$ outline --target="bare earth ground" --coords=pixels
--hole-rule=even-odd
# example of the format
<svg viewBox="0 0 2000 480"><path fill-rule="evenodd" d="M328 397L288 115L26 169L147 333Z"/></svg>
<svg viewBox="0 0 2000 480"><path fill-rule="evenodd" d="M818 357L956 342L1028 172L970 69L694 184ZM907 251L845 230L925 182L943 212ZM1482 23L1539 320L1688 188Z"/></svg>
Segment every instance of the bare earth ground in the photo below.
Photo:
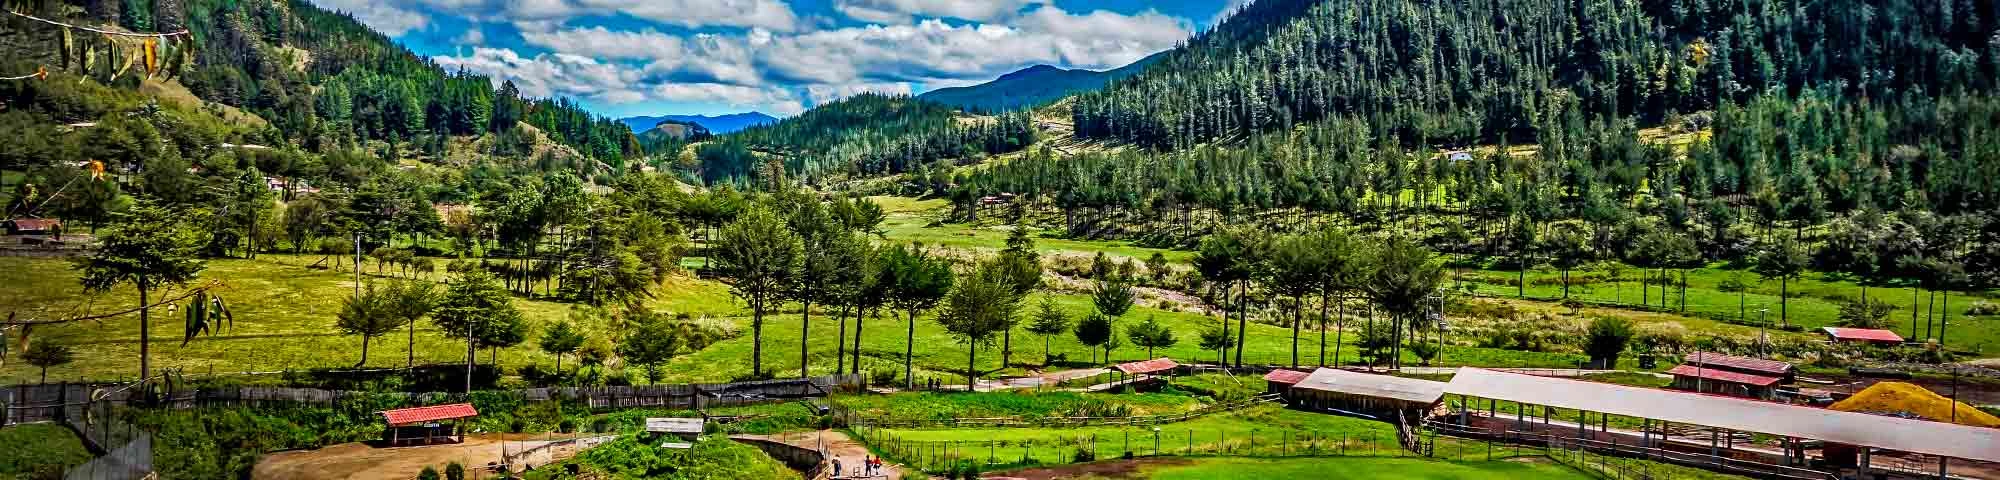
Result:
<svg viewBox="0 0 2000 480"><path fill-rule="evenodd" d="M465 443L387 448L382 448L362 443L341 444L316 450L284 452L268 455L254 467L252 479L297 479L406 480L414 477L427 465L442 470L445 464L456 461L468 468L501 462L503 449L510 452L523 450L558 440L541 435L478 435L468 436Z"/></svg>
<svg viewBox="0 0 2000 480"><path fill-rule="evenodd" d="M849 437L840 431L830 430L823 430L812 434L770 435L738 435L731 438L772 440L782 443L810 449L819 447L822 441L830 460L838 459L844 468L842 475L829 477L836 479L865 479L872 478L893 480L903 478L902 471L899 465L887 464L872 476L861 475L861 467L867 458L873 455L864 444Z"/></svg>
<svg viewBox="0 0 2000 480"><path fill-rule="evenodd" d="M1002 472L984 478L1032 480L1053 480L1090 477L1114 479L1137 478L1137 474L1145 467L1175 465L1190 463L1187 459L1174 458L1121 460L1068 465L1054 467L1036 468Z"/></svg>

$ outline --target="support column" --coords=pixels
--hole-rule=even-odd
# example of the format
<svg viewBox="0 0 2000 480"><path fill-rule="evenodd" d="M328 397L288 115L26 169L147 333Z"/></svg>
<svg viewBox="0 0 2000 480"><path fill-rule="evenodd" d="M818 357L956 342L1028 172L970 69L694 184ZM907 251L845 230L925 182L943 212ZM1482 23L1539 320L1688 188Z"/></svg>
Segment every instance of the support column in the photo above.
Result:
<svg viewBox="0 0 2000 480"><path fill-rule="evenodd" d="M1860 459L1858 473L1859 477L1864 480L1870 478L1870 474L1872 459L1872 448L1864 446L1859 447L1860 453Z"/></svg>

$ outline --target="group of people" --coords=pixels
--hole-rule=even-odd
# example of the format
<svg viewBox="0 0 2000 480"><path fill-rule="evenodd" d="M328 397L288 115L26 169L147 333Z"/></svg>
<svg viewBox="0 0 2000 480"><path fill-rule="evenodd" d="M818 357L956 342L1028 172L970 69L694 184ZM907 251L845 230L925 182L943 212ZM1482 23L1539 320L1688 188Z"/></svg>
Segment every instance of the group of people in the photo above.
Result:
<svg viewBox="0 0 2000 480"><path fill-rule="evenodd" d="M883 463L879 457L867 456L864 461L863 468L856 472L858 477L872 477L877 476L882 469ZM837 458L832 460L833 474L833 478L843 478L845 474L842 462Z"/></svg>

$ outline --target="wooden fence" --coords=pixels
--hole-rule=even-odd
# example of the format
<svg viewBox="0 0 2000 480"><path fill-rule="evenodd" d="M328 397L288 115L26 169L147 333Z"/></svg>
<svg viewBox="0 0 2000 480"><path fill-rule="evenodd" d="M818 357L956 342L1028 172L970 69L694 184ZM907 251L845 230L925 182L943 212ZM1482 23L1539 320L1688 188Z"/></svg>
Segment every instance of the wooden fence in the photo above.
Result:
<svg viewBox="0 0 2000 480"><path fill-rule="evenodd" d="M130 384L27 384L0 387L0 425L63 421L66 410L95 402L121 406L141 405L159 408L185 409L213 405L254 405L294 403L329 405L354 397L400 396L406 404L427 404L468 402L467 393L392 393L273 387L252 387L158 391L150 394L140 388L128 388ZM856 392L866 388L866 376L851 374L805 378L731 383L524 389L506 391L531 402L565 399L584 402L594 409L613 409L639 407L695 409L767 403L792 399L826 396L839 391Z"/></svg>
<svg viewBox="0 0 2000 480"><path fill-rule="evenodd" d="M977 418L959 417L939 419L882 419L868 418L843 407L833 406L834 414L847 425L881 428L1040 428L1094 426L1125 426L1154 425L1181 422L1213 414L1237 410L1261 404L1276 402L1278 397L1272 393L1230 403L1210 405L1193 411L1175 414L1109 417L1072 417L1052 416L1030 417L981 417Z"/></svg>

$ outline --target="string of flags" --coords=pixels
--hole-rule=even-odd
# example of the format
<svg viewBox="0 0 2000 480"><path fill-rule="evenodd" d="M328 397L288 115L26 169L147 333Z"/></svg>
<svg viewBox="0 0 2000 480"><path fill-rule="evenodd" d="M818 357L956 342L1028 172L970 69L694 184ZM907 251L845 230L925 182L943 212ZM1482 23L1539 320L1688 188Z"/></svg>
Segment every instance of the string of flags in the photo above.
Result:
<svg viewBox="0 0 2000 480"><path fill-rule="evenodd" d="M177 77L181 72L181 68L192 59L193 45L189 31L185 29L172 32L138 33L113 31L65 23L10 10L9 14L20 18L56 26L61 29L61 42L58 68L71 69L87 77L91 74L107 74L112 81L137 67L143 69L148 79L163 75L167 78ZM46 79L48 66L42 66L36 73L15 77L0 77L0 80ZM78 36L78 30L86 33Z"/></svg>

